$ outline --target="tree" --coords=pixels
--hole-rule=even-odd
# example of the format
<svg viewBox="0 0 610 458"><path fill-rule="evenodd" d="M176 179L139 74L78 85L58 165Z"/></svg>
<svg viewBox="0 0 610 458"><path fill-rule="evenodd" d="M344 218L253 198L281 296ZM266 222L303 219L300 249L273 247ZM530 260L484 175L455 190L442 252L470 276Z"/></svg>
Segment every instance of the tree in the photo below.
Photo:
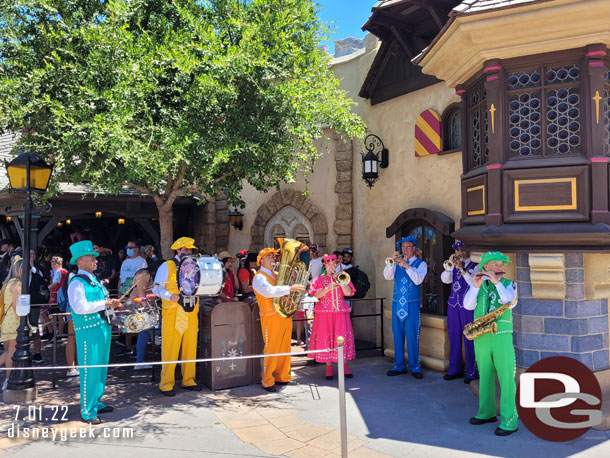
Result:
<svg viewBox="0 0 610 458"><path fill-rule="evenodd" d="M0 131L24 131L18 145L55 163L54 180L89 185L100 192L118 193L125 185L151 196L158 207L163 255L167 258L173 237L172 204L181 195L196 193L209 197L224 192L232 204L243 204L239 196L245 181L261 192L294 180L297 174L311 170L318 154L312 142L322 136L322 126L329 126L349 138L362 135L363 126L330 69L330 58L316 47L327 32L317 17L317 6L310 0L43 0L0 0Z"/></svg>

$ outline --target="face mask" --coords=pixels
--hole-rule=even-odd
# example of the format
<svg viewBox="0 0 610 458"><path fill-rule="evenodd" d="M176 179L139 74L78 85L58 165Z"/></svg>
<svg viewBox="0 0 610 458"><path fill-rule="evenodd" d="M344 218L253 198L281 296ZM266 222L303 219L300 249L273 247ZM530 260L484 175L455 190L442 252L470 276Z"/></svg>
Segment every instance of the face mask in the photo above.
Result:
<svg viewBox="0 0 610 458"><path fill-rule="evenodd" d="M129 247L126 251L126 253L128 257L132 257L134 254L134 249L130 248Z"/></svg>

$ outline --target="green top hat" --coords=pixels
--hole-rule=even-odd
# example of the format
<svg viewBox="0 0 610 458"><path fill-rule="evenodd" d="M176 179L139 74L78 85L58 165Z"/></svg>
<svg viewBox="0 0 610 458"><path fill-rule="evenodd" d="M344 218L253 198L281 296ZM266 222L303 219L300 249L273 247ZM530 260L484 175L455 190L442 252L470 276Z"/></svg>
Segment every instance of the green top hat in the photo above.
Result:
<svg viewBox="0 0 610 458"><path fill-rule="evenodd" d="M92 242L88 240L83 240L85 241L80 241L73 244L69 248L72 255L70 262L70 264L76 265L77 259L83 256L92 255L97 258L100 254L94 251Z"/></svg>

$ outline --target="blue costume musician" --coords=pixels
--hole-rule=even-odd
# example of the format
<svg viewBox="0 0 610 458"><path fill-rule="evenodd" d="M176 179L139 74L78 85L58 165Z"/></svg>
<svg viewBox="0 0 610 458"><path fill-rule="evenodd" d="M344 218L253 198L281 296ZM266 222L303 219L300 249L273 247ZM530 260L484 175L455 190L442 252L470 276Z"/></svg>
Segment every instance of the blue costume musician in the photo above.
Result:
<svg viewBox="0 0 610 458"><path fill-rule="evenodd" d="M463 242L458 241L451 246L456 251L453 260L453 268L446 269L441 275L442 283L451 284L451 293L448 300L447 323L450 347L450 355L449 372L443 376L445 380L452 380L463 376L462 365L462 340L464 344L464 348L466 372L464 382L468 384L478 377L475 359L474 342L466 338L463 334L464 325L473 322L474 312L464 308L464 296L473 282L473 275L478 269L477 264L470 260L470 251L463 249Z"/></svg>
<svg viewBox="0 0 610 458"><path fill-rule="evenodd" d="M397 248L400 252L396 251L393 256L394 262L386 265L383 272L384 278L388 280L394 280L394 288L392 304L392 327L394 338L394 352L395 364L387 373L388 377L407 373L407 368L405 362L405 336L407 341L408 361L408 368L416 379L423 379L419 357L420 309L421 295L420 286L427 273L427 264L415 255L417 247L417 240L410 236L397 241Z"/></svg>
<svg viewBox="0 0 610 458"><path fill-rule="evenodd" d="M72 257L69 263L78 265L78 273L70 281L68 288L68 299L71 307L80 364L86 366L108 364L109 358L111 334L111 327L102 317L99 312L105 312L107 307L118 308L121 303L116 299L108 299L108 291L98 280L93 273L97 268L97 258L100 254L95 252L91 241L81 241L70 245ZM79 368L80 382L81 410L81 418L85 423L98 424L102 422L97 414L113 412L113 407L102 404L101 399L105 390L107 375L107 368Z"/></svg>

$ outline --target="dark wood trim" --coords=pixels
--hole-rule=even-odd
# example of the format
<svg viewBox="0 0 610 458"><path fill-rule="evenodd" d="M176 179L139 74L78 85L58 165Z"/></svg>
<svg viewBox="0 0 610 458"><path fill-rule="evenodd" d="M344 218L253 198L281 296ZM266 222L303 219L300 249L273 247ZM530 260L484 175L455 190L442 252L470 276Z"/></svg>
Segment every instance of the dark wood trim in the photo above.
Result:
<svg viewBox="0 0 610 458"><path fill-rule="evenodd" d="M455 148L457 149L446 150L442 151L436 154L440 156L447 155L459 152L462 152L462 148Z"/></svg>
<svg viewBox="0 0 610 458"><path fill-rule="evenodd" d="M496 250L514 252L547 252L551 249L563 252L570 251L597 251L610 252L610 225L601 223L594 225L587 223L576 222L572 223L560 223L506 224L488 227L483 225L471 226L464 226L454 232L452 236L463 241L470 249L485 250Z"/></svg>
<svg viewBox="0 0 610 458"><path fill-rule="evenodd" d="M460 148L449 149L449 147L451 128L450 122L452 117L456 112L460 112L460 116L462 116L462 102L455 102L448 105L443 111L441 115L442 135L442 144L445 151L449 151L453 152L457 151L461 151L463 145L463 137L461 138L462 144ZM462 127L463 121L463 117L460 120ZM462 135L461 131L460 135Z"/></svg>
<svg viewBox="0 0 610 458"><path fill-rule="evenodd" d="M454 229L454 221L448 216L440 212L424 208L419 207L417 208L413 208L403 211L386 229L386 237L389 238L395 235L400 230L403 225L409 221L416 220L420 220L439 230L445 234L450 234Z"/></svg>
<svg viewBox="0 0 610 458"><path fill-rule="evenodd" d="M571 167L549 167L542 169L531 169L511 170L503 172L504 200L504 221L513 223L524 222L538 222L542 223L556 221L588 221L590 216L590 197L589 168L585 166L575 166ZM576 210L556 210L522 211L515 210L515 197L514 184L515 180L550 179L556 178L576 178Z"/></svg>
<svg viewBox="0 0 610 458"><path fill-rule="evenodd" d="M566 166L587 165L591 163L590 160L580 155L575 155L571 156L553 157L539 158L528 158L508 160L502 166L503 170L511 169L536 168L545 168L550 166L548 165L557 166Z"/></svg>

